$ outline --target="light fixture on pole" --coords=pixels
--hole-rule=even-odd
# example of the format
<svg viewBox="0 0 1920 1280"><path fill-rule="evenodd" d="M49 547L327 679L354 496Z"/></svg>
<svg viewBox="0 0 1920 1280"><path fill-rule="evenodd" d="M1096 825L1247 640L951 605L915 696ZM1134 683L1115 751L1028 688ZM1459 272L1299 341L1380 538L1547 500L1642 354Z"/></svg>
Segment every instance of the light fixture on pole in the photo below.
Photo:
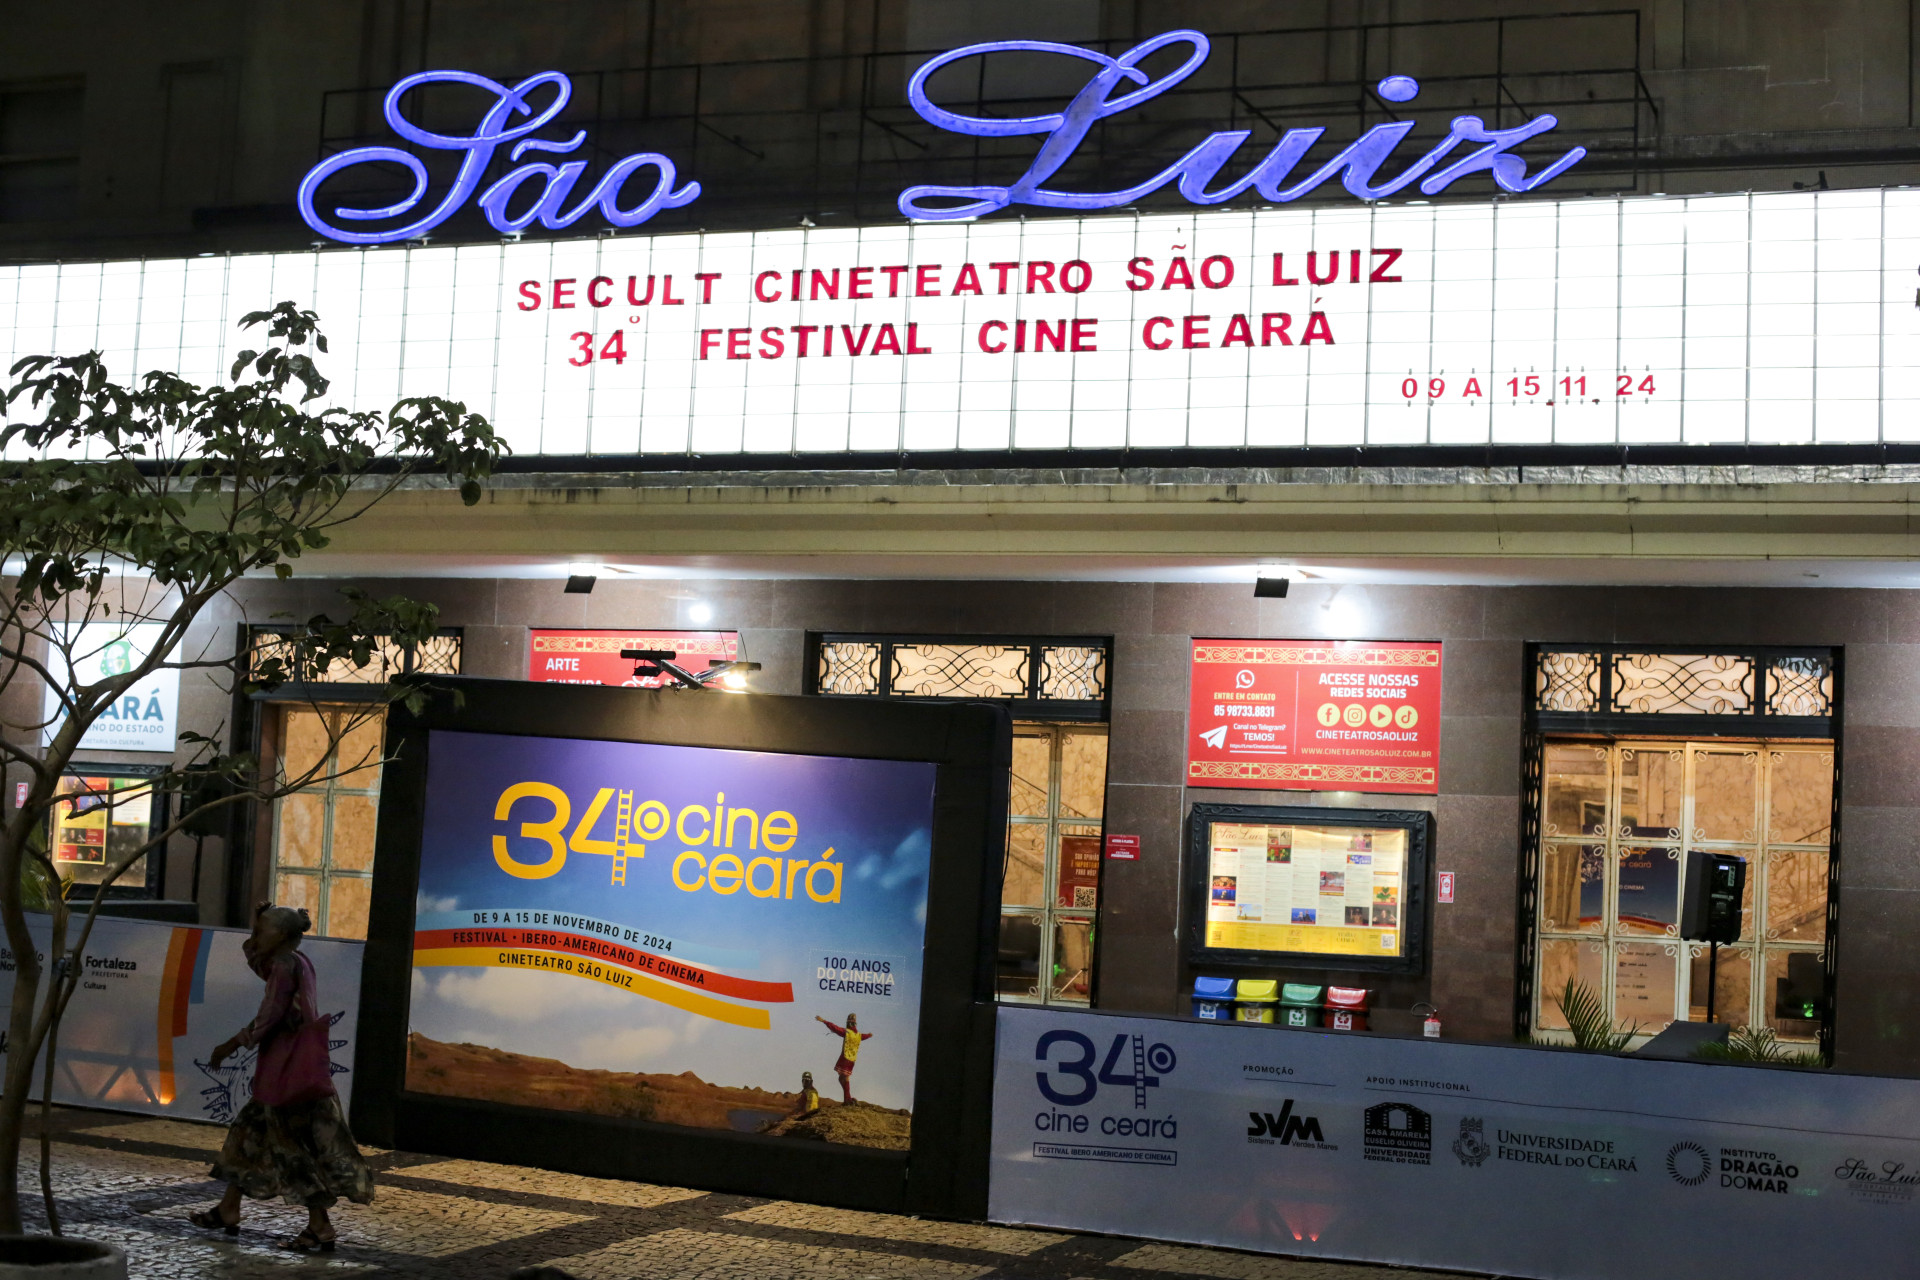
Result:
<svg viewBox="0 0 1920 1280"><path fill-rule="evenodd" d="M696 673L676 664L677 650L660 650L622 649L619 656L635 661L635 678L665 677L667 682L662 687L701 689L721 688L730 692L746 692L746 674L762 669L760 663L737 660L711 662L705 670Z"/></svg>

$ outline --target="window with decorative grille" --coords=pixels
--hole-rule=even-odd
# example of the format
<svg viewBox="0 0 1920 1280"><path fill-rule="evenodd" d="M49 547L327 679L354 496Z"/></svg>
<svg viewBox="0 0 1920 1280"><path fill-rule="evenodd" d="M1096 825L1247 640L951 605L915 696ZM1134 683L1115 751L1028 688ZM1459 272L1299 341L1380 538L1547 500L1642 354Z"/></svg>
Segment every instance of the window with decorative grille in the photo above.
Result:
<svg viewBox="0 0 1920 1280"><path fill-rule="evenodd" d="M1709 946L1678 938L1681 873L1690 850L1715 850L1746 858L1748 869L1740 942L1718 948L1713 1015L1736 1026L1771 1028L1782 1040L1825 1040L1825 953L1829 929L1834 754L1831 742L1815 739L1714 738L1707 740L1546 738L1541 742L1531 1026L1549 1036L1568 1028L1557 999L1571 979L1588 987L1610 1009L1617 1029L1651 1036L1675 1020L1707 1020ZM1702 686L1695 700L1727 696Z"/></svg>
<svg viewBox="0 0 1920 1280"><path fill-rule="evenodd" d="M1083 637L950 637L819 633L808 636L807 691L814 695L908 700L980 699L1006 702L1016 718L996 974L996 992L1002 1001L1085 1006L1092 996L1106 774L1111 639Z"/></svg>
<svg viewBox="0 0 1920 1280"><path fill-rule="evenodd" d="M390 636L378 636L366 666L335 660L319 679L263 696L255 743L265 771L281 785L307 778L314 783L269 804L252 831L252 848L265 850L265 889L277 904L308 909L318 935L364 939L367 926L383 753L384 712L377 702L364 701L370 687L407 673L460 674L462 634L450 628L413 647L400 644ZM249 628L242 637L250 675L259 677L264 663L275 657L287 664L295 654L288 632L273 628ZM342 686L339 693L326 694L328 685Z"/></svg>

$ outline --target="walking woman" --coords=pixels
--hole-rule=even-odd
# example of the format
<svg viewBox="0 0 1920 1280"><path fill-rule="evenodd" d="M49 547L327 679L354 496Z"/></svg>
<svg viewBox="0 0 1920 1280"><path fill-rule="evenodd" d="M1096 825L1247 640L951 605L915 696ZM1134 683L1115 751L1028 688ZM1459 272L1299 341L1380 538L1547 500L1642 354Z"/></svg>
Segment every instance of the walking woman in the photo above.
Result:
<svg viewBox="0 0 1920 1280"><path fill-rule="evenodd" d="M260 903L255 910L252 935L242 946L250 968L266 982L266 994L254 1022L214 1049L209 1065L215 1067L242 1046L257 1047L251 1099L233 1121L211 1175L228 1183L220 1203L190 1216L194 1225L237 1236L243 1196L260 1200L277 1197L308 1209L307 1228L282 1246L298 1252L333 1251L337 1239L327 1211L341 1196L363 1205L373 1198L372 1175L357 1148L330 1080L329 1020L317 1011L314 966L298 949L301 937L312 925L307 911Z"/></svg>

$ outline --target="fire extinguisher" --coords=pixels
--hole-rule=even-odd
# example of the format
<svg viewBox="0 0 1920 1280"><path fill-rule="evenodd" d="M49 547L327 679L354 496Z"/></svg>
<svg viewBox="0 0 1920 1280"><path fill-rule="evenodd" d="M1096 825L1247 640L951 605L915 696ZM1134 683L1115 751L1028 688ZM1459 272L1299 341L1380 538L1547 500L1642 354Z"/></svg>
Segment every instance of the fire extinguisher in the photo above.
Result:
<svg viewBox="0 0 1920 1280"><path fill-rule="evenodd" d="M1420 1002L1413 1006L1413 1013L1424 1013L1423 1034L1425 1038L1440 1038L1442 1034L1442 1026L1438 1009L1430 1003Z"/></svg>

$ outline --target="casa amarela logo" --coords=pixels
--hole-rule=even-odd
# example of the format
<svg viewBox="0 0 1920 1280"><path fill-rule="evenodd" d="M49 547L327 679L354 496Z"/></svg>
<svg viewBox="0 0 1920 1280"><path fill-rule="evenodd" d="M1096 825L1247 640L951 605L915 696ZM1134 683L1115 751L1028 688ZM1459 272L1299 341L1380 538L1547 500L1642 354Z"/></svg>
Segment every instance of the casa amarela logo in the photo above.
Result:
<svg viewBox="0 0 1920 1280"><path fill-rule="evenodd" d="M1406 1103L1388 1102L1367 1108L1364 1113L1364 1158L1369 1161L1405 1164L1430 1164L1432 1142L1431 1115L1424 1110Z"/></svg>

